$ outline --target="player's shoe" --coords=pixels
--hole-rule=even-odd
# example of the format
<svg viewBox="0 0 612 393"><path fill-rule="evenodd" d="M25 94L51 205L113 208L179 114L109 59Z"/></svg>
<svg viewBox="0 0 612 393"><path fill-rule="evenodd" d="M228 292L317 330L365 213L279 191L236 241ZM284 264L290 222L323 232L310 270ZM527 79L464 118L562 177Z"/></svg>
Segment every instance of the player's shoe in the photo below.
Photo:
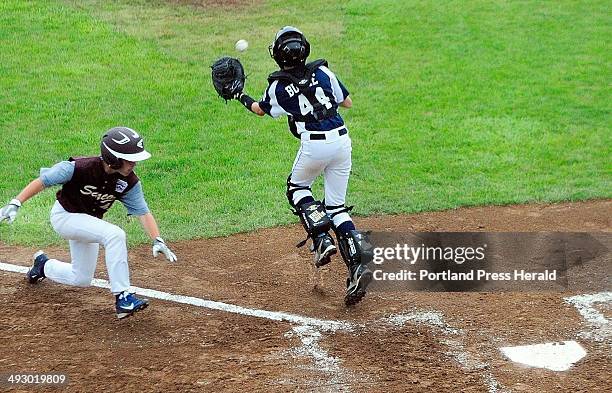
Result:
<svg viewBox="0 0 612 393"><path fill-rule="evenodd" d="M351 306L360 302L366 293L366 289L373 279L373 275L366 265L360 264L355 268L349 271L350 276L347 280L347 288L345 298L345 302L346 306Z"/></svg>
<svg viewBox="0 0 612 393"><path fill-rule="evenodd" d="M314 263L317 268L321 267L331 262L331 256L337 253L337 249L333 240L329 234L325 233L320 235L313 240L312 250L314 253Z"/></svg>
<svg viewBox="0 0 612 393"><path fill-rule="evenodd" d="M33 265L28 271L26 275L28 282L32 284L36 284L41 281L45 279L46 277L44 273L44 265L49 259L45 253L41 250L40 250L34 254L33 259Z"/></svg>
<svg viewBox="0 0 612 393"><path fill-rule="evenodd" d="M124 291L116 296L116 308L117 318L122 319L128 317L132 315L136 312L143 310L148 306L148 299L141 299L137 298L134 294Z"/></svg>

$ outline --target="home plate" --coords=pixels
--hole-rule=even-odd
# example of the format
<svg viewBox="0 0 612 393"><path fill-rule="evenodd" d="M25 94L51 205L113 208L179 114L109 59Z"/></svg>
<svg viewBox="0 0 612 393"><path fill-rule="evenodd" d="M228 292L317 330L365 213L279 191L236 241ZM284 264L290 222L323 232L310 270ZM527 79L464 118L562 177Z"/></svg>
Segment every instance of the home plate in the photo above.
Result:
<svg viewBox="0 0 612 393"><path fill-rule="evenodd" d="M555 371L566 371L575 363L586 356L586 352L580 344L574 341L564 341L562 342L556 342L532 345L505 347L500 348L501 352L512 361L526 365L531 367L544 368Z"/></svg>

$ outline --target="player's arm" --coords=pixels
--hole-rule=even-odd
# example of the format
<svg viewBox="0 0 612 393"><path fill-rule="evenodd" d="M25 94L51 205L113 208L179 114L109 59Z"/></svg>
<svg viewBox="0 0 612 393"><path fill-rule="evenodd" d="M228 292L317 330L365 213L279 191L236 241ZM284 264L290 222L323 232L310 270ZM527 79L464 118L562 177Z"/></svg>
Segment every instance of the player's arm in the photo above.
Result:
<svg viewBox="0 0 612 393"><path fill-rule="evenodd" d="M7 220L10 224L15 220L18 211L22 204L42 191L47 187L59 184L65 184L72 178L74 171L74 162L63 161L56 164L51 168L41 168L40 177L32 181L13 199L6 205L0 209L0 222Z"/></svg>
<svg viewBox="0 0 612 393"><path fill-rule="evenodd" d="M251 106L251 111L259 116L264 116L265 114L265 113L261 108L258 102L254 102Z"/></svg>
<svg viewBox="0 0 612 393"><path fill-rule="evenodd" d="M156 222L147 205L144 195L141 182L139 180L131 189L121 196L119 200L126 207L128 215L137 216L144 230L152 240L160 236L160 233Z"/></svg>
<svg viewBox="0 0 612 393"><path fill-rule="evenodd" d="M17 200L22 204L45 189L45 186L40 178L37 178L29 183L15 198Z"/></svg>
<svg viewBox="0 0 612 393"><path fill-rule="evenodd" d="M258 102L257 102L251 97L245 93L244 92L240 92L237 97L237 98L245 108L259 116L263 116L266 114L265 113L261 108Z"/></svg>
<svg viewBox="0 0 612 393"><path fill-rule="evenodd" d="M152 213L149 212L143 215L138 216L140 222L143 227L153 241L153 245L152 252L154 257L158 257L159 253L165 254L164 255L169 262L177 262L177 257L170 249L166 244L164 240L160 236L160 232L158 226L154 217Z"/></svg>
<svg viewBox="0 0 612 393"><path fill-rule="evenodd" d="M331 86L333 94L339 106L346 108L352 108L352 100L349 95L349 91L347 89L344 85L331 70L324 66L319 67L323 73L329 78L329 82Z"/></svg>
<svg viewBox="0 0 612 393"><path fill-rule="evenodd" d="M339 103L340 106L346 108L351 108L352 106L352 99L348 95L343 101Z"/></svg>
<svg viewBox="0 0 612 393"><path fill-rule="evenodd" d="M48 187L64 184L71 180L74 173L74 161L62 161L49 168L41 168L40 173L40 177L29 183L16 197L22 204Z"/></svg>
<svg viewBox="0 0 612 393"><path fill-rule="evenodd" d="M156 238L160 237L160 232L158 226L154 217L151 212L147 212L149 213L137 216L143 228L150 238L151 240L155 240Z"/></svg>
<svg viewBox="0 0 612 393"><path fill-rule="evenodd" d="M256 101L243 92L239 93L236 97L243 105L246 108L252 112L260 116L268 115L274 118L277 118L284 115L291 115L285 108L289 106L291 98L286 92L282 85L280 87L278 81L273 81L265 91L261 100L260 101Z"/></svg>
<svg viewBox="0 0 612 393"><path fill-rule="evenodd" d="M13 199L6 205L0 208L0 222L6 220L10 224L14 221L17 215L19 209L23 203L35 195L42 191L45 187L40 178L38 178L31 182Z"/></svg>
<svg viewBox="0 0 612 393"><path fill-rule="evenodd" d="M171 251L160 236L160 231L156 221L152 213L151 213L145 200L141 182L140 181L120 198L121 203L126 207L128 214L137 216L144 230L153 242L153 256L156 257L161 251L169 262L175 262L177 259L176 255Z"/></svg>

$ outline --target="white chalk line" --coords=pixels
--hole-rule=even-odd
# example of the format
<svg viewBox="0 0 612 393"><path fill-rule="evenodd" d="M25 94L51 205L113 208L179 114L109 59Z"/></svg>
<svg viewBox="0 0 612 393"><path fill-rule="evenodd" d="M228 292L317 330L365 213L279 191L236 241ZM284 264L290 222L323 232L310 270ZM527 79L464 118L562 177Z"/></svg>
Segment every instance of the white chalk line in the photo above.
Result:
<svg viewBox="0 0 612 393"><path fill-rule="evenodd" d="M293 314L241 307L236 305L202 299L195 297L179 295L150 289L132 286L131 290L140 295L152 298L248 316L263 318L276 321L284 321L299 325L293 327L285 336L290 337L294 335L300 339L302 345L294 350L294 354L298 356L310 356L313 360L314 367L319 371L331 377L331 391L346 391L348 383L355 377L340 366L340 360L330 355L320 347L319 342L322 337L321 332L332 332L340 330L353 331L356 325L344 321L322 320ZM458 335L462 332L449 326L438 311L394 315L384 321L396 326L401 326L408 321L425 324L440 330L449 335ZM457 339L447 339L442 342L450 348L449 354L467 370L472 371L485 368L478 361L474 361ZM485 371L482 375L484 381L490 393L499 392L500 385L489 372ZM24 274L28 271L29 267L0 262L0 270ZM110 289L110 284L107 280L99 279L93 279L91 285L98 288Z"/></svg>
<svg viewBox="0 0 612 393"><path fill-rule="evenodd" d="M406 313L393 315L382 319L382 321L393 326L402 327L407 321L419 325L424 325L435 331L441 332L445 337L439 341L448 348L446 354L454 359L465 371L475 371L479 373L489 393L496 393L509 392L494 376L490 368L489 364L480 360L477 355L470 354L463 343L461 338L464 334L463 330L451 326L446 322L442 313L437 311L417 311Z"/></svg>
<svg viewBox="0 0 612 393"><path fill-rule="evenodd" d="M325 320L288 313L249 308L190 296L178 295L162 291L132 286L131 290L140 295L152 298L237 314L278 321L283 321L302 326L293 327L289 335L294 334L299 337L303 347L297 348L298 354L312 356L316 368L325 373L338 376L346 375L338 379L348 383L351 379L339 365L340 360L331 356L318 345L318 341L322 338L320 332L332 332L340 330L354 331L355 325L345 321ZM596 337L604 340L609 335L608 320L600 313L591 306L595 303L612 301L612 293L605 292L597 294L575 296L564 299L569 303L574 305L586 320L600 329L604 326L603 337ZM504 391L504 389L488 370L488 365L483 363L469 355L460 341L449 337L442 342L450 348L449 354L467 370L480 370L490 393ZM393 325L401 326L406 322L422 323L441 330L447 336L460 335L463 331L450 327L444 320L440 313L433 311L391 316L385 321ZM28 271L29 267L0 262L0 270L24 274ZM91 285L98 288L110 289L110 284L107 280L99 279L93 279Z"/></svg>
<svg viewBox="0 0 612 393"><path fill-rule="evenodd" d="M331 331L344 330L351 331L354 325L344 321L325 320L282 312L270 311L265 310L248 308L231 304L194 297L174 294L156 290L132 286L131 290L138 294L146 297L206 308L226 312L278 321L285 321L290 323L315 327L322 331ZM0 262L0 270L17 273L27 273L29 267L22 266ZM93 279L91 285L96 287L109 289L110 285L107 280L99 279Z"/></svg>
<svg viewBox="0 0 612 393"><path fill-rule="evenodd" d="M606 343L612 347L612 325L606 317L593 306L598 303L612 305L612 292L601 292L599 293L578 295L564 298L567 303L573 305L581 315L589 324L590 330L586 330L579 333L579 336L586 339Z"/></svg>
<svg viewBox="0 0 612 393"><path fill-rule="evenodd" d="M325 380L321 385L315 381L304 388L309 389L316 389L317 392L350 392L350 385L354 383L368 381L368 377L363 375L359 375L341 366L342 361L338 358L331 355L320 345L320 340L324 337L319 330L310 326L303 325L299 326L294 326L291 331L286 333L285 337L289 338L296 337L301 341L301 345L290 350L291 355L295 357L310 357L313 361L312 366L305 368L314 370L323 374Z"/></svg>
<svg viewBox="0 0 612 393"><path fill-rule="evenodd" d="M339 391L346 392L351 391L348 387L351 382L356 379L354 375L340 365L341 360L330 355L320 347L319 342L322 337L321 332L332 332L341 330L350 331L354 330L354 325L344 321L324 320L287 313L248 308L231 304L203 299L195 297L179 295L156 290L132 286L130 289L137 294L151 298L232 313L277 321L283 321L299 325L294 327L284 336L289 337L296 335L303 345L294 349L293 355L312 357L314 369L328 377L330 386L326 391L334 392ZM0 262L0 269L9 272L25 274L29 269L29 267ZM91 286L110 289L110 283L103 279L92 279Z"/></svg>

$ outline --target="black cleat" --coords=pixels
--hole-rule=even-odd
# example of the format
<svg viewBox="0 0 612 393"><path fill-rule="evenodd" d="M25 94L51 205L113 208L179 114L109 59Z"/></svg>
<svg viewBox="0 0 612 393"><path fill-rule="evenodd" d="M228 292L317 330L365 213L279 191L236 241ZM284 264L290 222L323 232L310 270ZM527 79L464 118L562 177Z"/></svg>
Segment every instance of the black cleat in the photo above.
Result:
<svg viewBox="0 0 612 393"><path fill-rule="evenodd" d="M34 254L33 259L33 264L29 271L26 274L28 282L32 284L36 284L41 281L45 279L46 277L44 273L44 265L49 259L43 251L40 250Z"/></svg>
<svg viewBox="0 0 612 393"><path fill-rule="evenodd" d="M314 263L317 268L321 267L331 262L331 256L337 253L337 249L332 238L327 234L323 234L313 240Z"/></svg>
<svg viewBox="0 0 612 393"><path fill-rule="evenodd" d="M353 272L349 278L347 278L347 288L345 298L345 306L352 306L360 302L366 294L366 289L373 279L373 275L366 265L360 264Z"/></svg>

